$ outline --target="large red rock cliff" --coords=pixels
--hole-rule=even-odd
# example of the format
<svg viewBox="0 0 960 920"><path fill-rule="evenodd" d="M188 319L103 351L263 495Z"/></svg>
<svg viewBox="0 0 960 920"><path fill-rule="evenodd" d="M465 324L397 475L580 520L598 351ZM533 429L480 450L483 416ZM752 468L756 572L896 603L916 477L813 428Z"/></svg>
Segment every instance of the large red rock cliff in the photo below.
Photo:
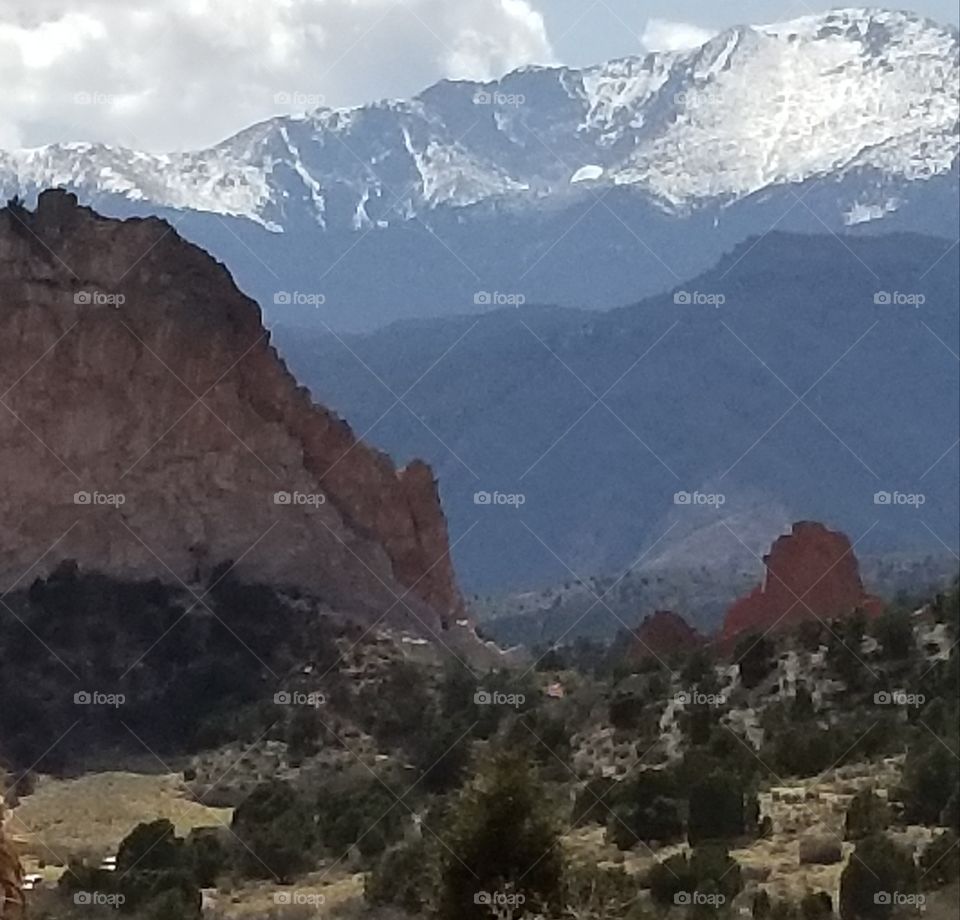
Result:
<svg viewBox="0 0 960 920"><path fill-rule="evenodd" d="M866 594L859 572L859 565L850 542L844 534L827 529L823 524L800 521L792 526L791 533L778 538L764 559L766 570L763 584L730 606L724 621L721 642L727 642L742 632L762 632L791 626L802 620L818 618L825 621L846 615L859 608L871 616L879 611L881 601Z"/></svg>
<svg viewBox="0 0 960 920"><path fill-rule="evenodd" d="M118 221L99 216L62 190L43 193L33 214L14 205L0 212L0 578L3 591L26 584L64 559L120 576L189 581L220 562L232 560L240 577L305 589L344 607L396 618L403 612L435 625L463 607L448 554L447 530L431 469L418 462L398 471L386 456L359 441L345 422L310 400L269 344L257 305L238 290L225 268L158 219Z"/></svg>

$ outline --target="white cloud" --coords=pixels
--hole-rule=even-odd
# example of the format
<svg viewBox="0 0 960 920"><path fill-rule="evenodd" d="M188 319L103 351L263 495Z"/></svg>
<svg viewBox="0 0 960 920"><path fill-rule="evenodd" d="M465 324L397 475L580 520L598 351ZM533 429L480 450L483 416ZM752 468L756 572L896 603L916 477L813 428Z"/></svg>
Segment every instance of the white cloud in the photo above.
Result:
<svg viewBox="0 0 960 920"><path fill-rule="evenodd" d="M553 56L542 18L527 0L0 0L0 149L66 140L105 141L153 150L182 149L208 145L271 115L327 105L352 105L379 98L409 96L442 77L489 79L526 63L551 63Z"/></svg>
<svg viewBox="0 0 960 920"><path fill-rule="evenodd" d="M648 51L673 51L699 47L711 39L717 32L690 23L656 18L651 18L647 22L639 40Z"/></svg>

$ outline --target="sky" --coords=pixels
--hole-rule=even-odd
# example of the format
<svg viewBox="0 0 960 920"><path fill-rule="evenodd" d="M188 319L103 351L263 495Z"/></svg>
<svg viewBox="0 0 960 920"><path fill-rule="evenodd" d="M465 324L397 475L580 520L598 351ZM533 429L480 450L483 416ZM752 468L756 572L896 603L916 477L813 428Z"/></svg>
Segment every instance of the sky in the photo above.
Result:
<svg viewBox="0 0 960 920"><path fill-rule="evenodd" d="M0 0L0 150L77 140L111 143L157 152L205 147L272 115L413 95L440 78L491 80L523 64L585 65L630 54L700 45L720 30L735 24L774 22L824 10L813 0L413 0ZM958 24L957 0L910 0L902 6L944 23Z"/></svg>

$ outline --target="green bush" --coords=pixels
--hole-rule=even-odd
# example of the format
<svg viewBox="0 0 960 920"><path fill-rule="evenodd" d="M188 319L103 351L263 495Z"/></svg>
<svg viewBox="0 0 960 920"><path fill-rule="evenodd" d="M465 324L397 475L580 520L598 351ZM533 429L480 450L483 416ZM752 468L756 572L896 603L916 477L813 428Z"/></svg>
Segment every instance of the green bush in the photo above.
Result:
<svg viewBox="0 0 960 920"><path fill-rule="evenodd" d="M316 798L316 820L317 842L338 858L355 843L363 856L374 856L382 852L388 844L398 839L409 814L409 806L398 802L399 795L394 795L378 779L369 779L356 786L340 789L321 789Z"/></svg>
<svg viewBox="0 0 960 920"><path fill-rule="evenodd" d="M145 911L150 920L174 920L189 920L200 917L201 897L198 884L188 869L182 868L152 869L143 870L138 867L120 875L118 885L124 900L120 909L124 912Z"/></svg>
<svg viewBox="0 0 960 920"><path fill-rule="evenodd" d="M761 754L761 759L781 775L804 777L817 775L834 764L837 758L837 729L824 729L811 722L792 724L785 724L777 729Z"/></svg>
<svg viewBox="0 0 960 920"><path fill-rule="evenodd" d="M661 906L670 907L687 904L696 907L696 898L712 896L718 900L714 903L718 907L729 906L734 897L742 890L743 884L739 865L729 855L728 849L724 845L711 844L694 848L690 854L681 853L655 865L648 874L647 883L654 901Z"/></svg>
<svg viewBox="0 0 960 920"><path fill-rule="evenodd" d="M950 749L938 740L932 739L910 747L905 763L901 793L904 805L904 816L909 822L930 825L940 824L942 818L951 819L947 807L960 782L960 765ZM947 745L957 749L947 741Z"/></svg>
<svg viewBox="0 0 960 920"><path fill-rule="evenodd" d="M804 920L826 920L833 915L833 903L829 893L822 891L807 893L802 899L800 905L800 914Z"/></svg>
<svg viewBox="0 0 960 920"><path fill-rule="evenodd" d="M231 860L231 855L221 841L216 836L196 830L187 838L186 849L186 856L196 879L201 888L215 887L218 877L230 868Z"/></svg>
<svg viewBox="0 0 960 920"><path fill-rule="evenodd" d="M453 807L449 830L443 836L447 844L443 851L439 917L443 920L486 920L490 915L488 906L482 902L482 895L523 897L523 903L517 906L513 917L560 910L562 900L563 862L558 829L545 803L541 786L523 756L499 752L482 766L474 779L462 792Z"/></svg>
<svg viewBox="0 0 960 920"><path fill-rule="evenodd" d="M881 615L872 625L870 632L880 645L880 654L886 661L908 661L915 653L915 643L913 629L908 611L892 607L885 611Z"/></svg>
<svg viewBox="0 0 960 920"><path fill-rule="evenodd" d="M365 898L371 905L395 905L413 915L421 915L434 898L437 885L435 857L422 839L397 845L383 853L371 872L365 878Z"/></svg>
<svg viewBox="0 0 960 920"><path fill-rule="evenodd" d="M746 832L746 817L743 788L736 776L718 769L690 788L688 816L688 838L691 845L696 846L704 841L732 839L741 836Z"/></svg>
<svg viewBox="0 0 960 920"><path fill-rule="evenodd" d="M281 882L288 882L309 867L312 861L312 849L315 842L312 816L305 804L288 783L274 781L260 785L235 811L231 828L243 845L239 852L241 872L252 878L273 878Z"/></svg>
<svg viewBox="0 0 960 920"><path fill-rule="evenodd" d="M630 849L640 841L666 843L681 839L683 835L683 824L679 799L680 792L675 774L667 770L639 770L633 779L619 782L612 789L606 804L613 807L605 810L609 839L621 850Z"/></svg>
<svg viewBox="0 0 960 920"><path fill-rule="evenodd" d="M176 837L174 825L169 820L161 819L152 822L139 824L120 844L117 854L117 872L124 873L134 870L165 870L182 868L184 856L182 839Z"/></svg>
<svg viewBox="0 0 960 920"><path fill-rule="evenodd" d="M902 851L884 835L874 835L859 842L841 875L839 908L842 920L885 920L891 915L895 896L915 893L917 886L916 871L911 854Z"/></svg>
<svg viewBox="0 0 960 920"><path fill-rule="evenodd" d="M739 664L741 684L748 690L756 687L774 670L776 663L773 644L767 636L751 633L744 636L737 642L734 654L734 660Z"/></svg>

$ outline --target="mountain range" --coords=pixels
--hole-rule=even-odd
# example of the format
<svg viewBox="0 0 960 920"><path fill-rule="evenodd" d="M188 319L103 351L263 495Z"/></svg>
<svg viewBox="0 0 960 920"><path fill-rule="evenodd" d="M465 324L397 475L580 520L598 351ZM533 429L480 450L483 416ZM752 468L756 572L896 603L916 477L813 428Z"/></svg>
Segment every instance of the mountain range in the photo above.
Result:
<svg viewBox="0 0 960 920"><path fill-rule="evenodd" d="M526 67L491 83L442 81L413 98L269 119L205 150L160 155L82 141L0 154L0 192L30 199L42 188L63 185L105 214L163 216L230 267L241 287L265 307L268 321L363 331L403 317L467 313L508 300L582 307L615 307L667 289L707 269L736 244L771 229L862 234L911 230L954 238L958 219L958 32L907 13L858 8L832 11L775 25L733 27L697 49L646 54L587 68Z"/></svg>
<svg viewBox="0 0 960 920"><path fill-rule="evenodd" d="M459 574L472 592L553 584L637 564L637 569L756 568L768 544L795 520L810 519L847 532L860 555L895 551L955 555L958 512L958 357L960 290L955 246L943 239L905 234L837 240L831 236L776 233L746 241L682 289L609 312L525 306L471 316L398 322L374 333L347 335L276 326L273 338L295 374L317 395L399 459L423 455L437 471Z"/></svg>

